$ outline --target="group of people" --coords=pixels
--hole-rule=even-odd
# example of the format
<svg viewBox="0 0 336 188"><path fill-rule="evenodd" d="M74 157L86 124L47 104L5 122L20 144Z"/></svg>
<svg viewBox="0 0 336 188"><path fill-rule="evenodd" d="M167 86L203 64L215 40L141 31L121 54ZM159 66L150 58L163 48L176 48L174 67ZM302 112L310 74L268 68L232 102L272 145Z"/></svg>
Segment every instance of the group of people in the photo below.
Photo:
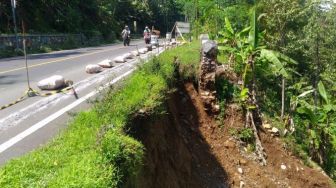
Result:
<svg viewBox="0 0 336 188"><path fill-rule="evenodd" d="M129 27L126 25L121 34L121 35L123 39L124 46L129 46L130 42L130 35L131 33ZM144 31L143 33L144 39L146 44L150 44L151 36L151 32L148 26L146 26Z"/></svg>

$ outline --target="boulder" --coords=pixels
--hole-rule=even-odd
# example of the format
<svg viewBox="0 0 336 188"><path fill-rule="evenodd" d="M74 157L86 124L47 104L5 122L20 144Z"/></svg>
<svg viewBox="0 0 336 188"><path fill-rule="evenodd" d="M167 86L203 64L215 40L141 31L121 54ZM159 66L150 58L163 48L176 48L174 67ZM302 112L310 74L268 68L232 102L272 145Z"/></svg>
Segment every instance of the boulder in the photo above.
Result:
<svg viewBox="0 0 336 188"><path fill-rule="evenodd" d="M96 64L90 64L86 66L86 72L90 74L98 73L102 71L104 69L102 67Z"/></svg>
<svg viewBox="0 0 336 188"><path fill-rule="evenodd" d="M61 88L65 86L65 81L63 77L59 75L55 75L48 78L42 80L38 82L37 86L42 90L53 90Z"/></svg>
<svg viewBox="0 0 336 188"><path fill-rule="evenodd" d="M208 40L210 41L207 41L202 45L202 49L203 53L207 58L214 59L217 57L218 51L218 47L216 42L214 41Z"/></svg>
<svg viewBox="0 0 336 188"><path fill-rule="evenodd" d="M126 58L123 56L118 56L114 58L113 61L117 63L122 63L126 62Z"/></svg>
<svg viewBox="0 0 336 188"><path fill-rule="evenodd" d="M106 59L98 63L99 66L103 68L110 68L114 65L112 65L112 61L108 59Z"/></svg>

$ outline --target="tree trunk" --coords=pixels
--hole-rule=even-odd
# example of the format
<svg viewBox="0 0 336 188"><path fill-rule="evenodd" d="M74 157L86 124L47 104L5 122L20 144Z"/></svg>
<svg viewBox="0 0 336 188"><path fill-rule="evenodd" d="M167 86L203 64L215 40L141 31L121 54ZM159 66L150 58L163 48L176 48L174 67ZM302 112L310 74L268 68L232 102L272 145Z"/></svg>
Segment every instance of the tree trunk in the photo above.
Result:
<svg viewBox="0 0 336 188"><path fill-rule="evenodd" d="M319 36L317 36L316 43L315 61L316 61L317 68L314 80L314 90L315 88L314 95L314 110L316 113L316 109L318 104L318 87L317 89L318 85L319 79L321 69L320 60L320 49Z"/></svg>
<svg viewBox="0 0 336 188"><path fill-rule="evenodd" d="M282 102L281 111L281 119L285 118L284 117L285 109L285 87L286 81L284 77L282 75L282 89L281 87L282 91L282 95L281 99L282 97L281 104Z"/></svg>

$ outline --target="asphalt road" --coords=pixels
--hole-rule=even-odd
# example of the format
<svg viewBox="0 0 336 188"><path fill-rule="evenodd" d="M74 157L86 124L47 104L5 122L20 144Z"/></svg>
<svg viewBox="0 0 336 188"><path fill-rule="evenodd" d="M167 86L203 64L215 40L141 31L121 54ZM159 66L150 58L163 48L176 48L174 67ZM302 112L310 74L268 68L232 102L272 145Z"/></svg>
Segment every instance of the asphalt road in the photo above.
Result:
<svg viewBox="0 0 336 188"><path fill-rule="evenodd" d="M86 65L97 63L107 58L112 59L117 56L146 46L142 40L140 41L132 41L131 46L125 47L121 44L110 45L99 47L86 48L62 51L45 54L38 54L29 56L28 61L29 66L30 84L33 89L43 93L37 87L37 82L52 75L62 75L65 79L72 80L79 99L76 99L72 92L62 93L46 97L31 97L19 103L0 111L0 165L5 164L8 160L22 155L44 144L56 135L59 131L63 129L71 118L73 113L87 109L93 104L87 101L95 100L104 88L108 88L109 84L113 84L123 79L132 73L137 64L141 63L140 59L146 59L150 56L160 51L158 50L121 64L115 64L113 68L105 70L98 74L86 74L85 69ZM27 83L25 65L25 60L21 57L6 59L0 59L0 106L10 103L23 95L27 88Z"/></svg>

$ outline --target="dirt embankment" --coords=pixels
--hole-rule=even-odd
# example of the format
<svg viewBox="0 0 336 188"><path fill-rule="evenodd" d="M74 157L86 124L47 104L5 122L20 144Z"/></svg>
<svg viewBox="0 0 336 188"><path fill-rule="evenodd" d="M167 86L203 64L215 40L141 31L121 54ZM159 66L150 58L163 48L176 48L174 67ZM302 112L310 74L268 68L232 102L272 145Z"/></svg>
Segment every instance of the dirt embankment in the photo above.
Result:
<svg viewBox="0 0 336 188"><path fill-rule="evenodd" d="M300 188L321 187L325 188L332 187L332 182L329 178L316 170L304 166L302 162L285 150L280 140L267 134L262 133L261 136L262 143L265 148L267 155L267 166L261 166L242 153L241 148L237 141L232 138L229 132L230 127L241 127L243 124L241 112L233 105L228 106L226 110L226 115L223 126L217 125L213 118L208 116L205 112L201 101L192 84L187 83L182 86L175 92L171 94L166 103L167 107L167 113L158 117L153 117L139 116L133 121L132 125L135 129L130 131L146 146L146 154L143 168L135 183L135 187L146 188L168 188L190 187L194 188L203 187L215 188L234 187L285 187Z"/></svg>

